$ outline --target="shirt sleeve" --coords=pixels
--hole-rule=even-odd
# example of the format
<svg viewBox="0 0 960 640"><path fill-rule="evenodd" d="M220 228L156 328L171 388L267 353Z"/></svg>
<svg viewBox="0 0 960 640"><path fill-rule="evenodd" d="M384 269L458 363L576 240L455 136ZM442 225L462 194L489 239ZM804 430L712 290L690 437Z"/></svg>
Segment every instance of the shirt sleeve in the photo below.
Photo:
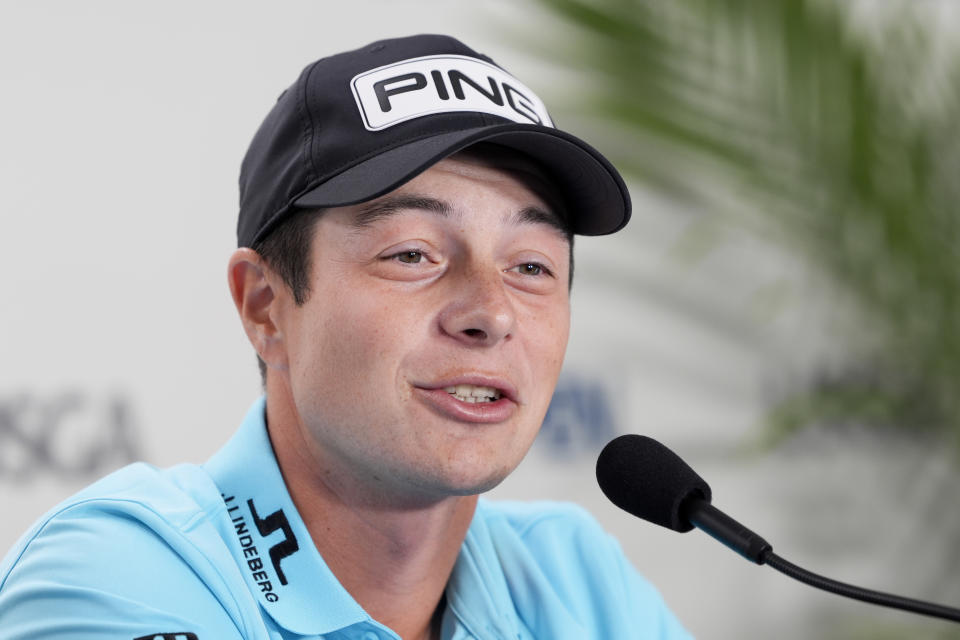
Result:
<svg viewBox="0 0 960 640"><path fill-rule="evenodd" d="M97 638L126 640L163 638L167 640L241 640L245 637L228 611L234 606L220 588L206 584L203 575L209 575L209 568L192 566L192 554L178 547L176 533L160 532L123 512L111 514L101 509L86 509L81 506L60 513L32 532L0 566L0 627L4 640Z"/></svg>

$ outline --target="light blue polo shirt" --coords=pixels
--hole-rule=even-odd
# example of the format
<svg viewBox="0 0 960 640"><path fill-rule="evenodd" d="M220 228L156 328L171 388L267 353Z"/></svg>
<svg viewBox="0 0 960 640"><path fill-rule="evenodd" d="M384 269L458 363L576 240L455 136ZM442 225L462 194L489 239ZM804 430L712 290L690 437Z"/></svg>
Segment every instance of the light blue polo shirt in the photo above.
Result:
<svg viewBox="0 0 960 640"><path fill-rule="evenodd" d="M117 471L54 508L26 533L0 564L0 639L46 638L142 640L397 639L396 633L372 619L338 582L318 552L287 491L274 456L264 423L264 399L256 401L235 436L203 466L181 465L163 471L139 462ZM499 503L480 501L447 586L442 635L445 640L481 639L500 640L668 639L688 638L655 589L628 564L616 542L581 508L563 503Z"/></svg>

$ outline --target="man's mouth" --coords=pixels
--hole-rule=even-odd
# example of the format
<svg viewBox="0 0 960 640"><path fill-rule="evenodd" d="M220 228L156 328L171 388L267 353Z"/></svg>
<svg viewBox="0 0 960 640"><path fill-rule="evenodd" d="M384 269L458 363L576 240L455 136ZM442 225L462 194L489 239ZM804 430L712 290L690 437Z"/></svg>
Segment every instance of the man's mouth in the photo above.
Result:
<svg viewBox="0 0 960 640"><path fill-rule="evenodd" d="M498 400L502 395L500 391L491 387L471 385L469 384L459 384L454 386L446 387L444 389L447 393L453 396L458 400L469 403L479 403L494 402Z"/></svg>
<svg viewBox="0 0 960 640"><path fill-rule="evenodd" d="M506 378L487 375L467 373L440 378L433 383L414 385L414 393L434 411L443 417L457 422L485 424L505 423L512 419L520 409L516 390Z"/></svg>

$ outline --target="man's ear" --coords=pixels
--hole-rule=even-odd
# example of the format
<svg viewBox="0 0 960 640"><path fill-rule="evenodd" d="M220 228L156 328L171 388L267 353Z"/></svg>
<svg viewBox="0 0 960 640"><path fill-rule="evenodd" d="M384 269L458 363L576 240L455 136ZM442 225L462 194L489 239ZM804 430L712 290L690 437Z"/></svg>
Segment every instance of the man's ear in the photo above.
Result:
<svg viewBox="0 0 960 640"><path fill-rule="evenodd" d="M277 322L284 292L277 290L283 286L279 278L270 268L258 253L249 248L239 248L231 255L228 267L228 280L232 297L249 340L260 357L272 369L286 369L288 364L283 341L283 334Z"/></svg>

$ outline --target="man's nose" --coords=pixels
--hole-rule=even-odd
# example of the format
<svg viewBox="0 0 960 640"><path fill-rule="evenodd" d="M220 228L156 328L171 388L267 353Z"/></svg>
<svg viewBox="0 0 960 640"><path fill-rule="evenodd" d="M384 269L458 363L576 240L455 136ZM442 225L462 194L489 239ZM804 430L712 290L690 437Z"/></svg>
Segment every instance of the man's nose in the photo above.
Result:
<svg viewBox="0 0 960 640"><path fill-rule="evenodd" d="M516 313L501 272L495 269L485 271L473 270L450 284L453 293L440 315L440 327L442 332L465 344L472 346L491 346L511 337L515 329Z"/></svg>

